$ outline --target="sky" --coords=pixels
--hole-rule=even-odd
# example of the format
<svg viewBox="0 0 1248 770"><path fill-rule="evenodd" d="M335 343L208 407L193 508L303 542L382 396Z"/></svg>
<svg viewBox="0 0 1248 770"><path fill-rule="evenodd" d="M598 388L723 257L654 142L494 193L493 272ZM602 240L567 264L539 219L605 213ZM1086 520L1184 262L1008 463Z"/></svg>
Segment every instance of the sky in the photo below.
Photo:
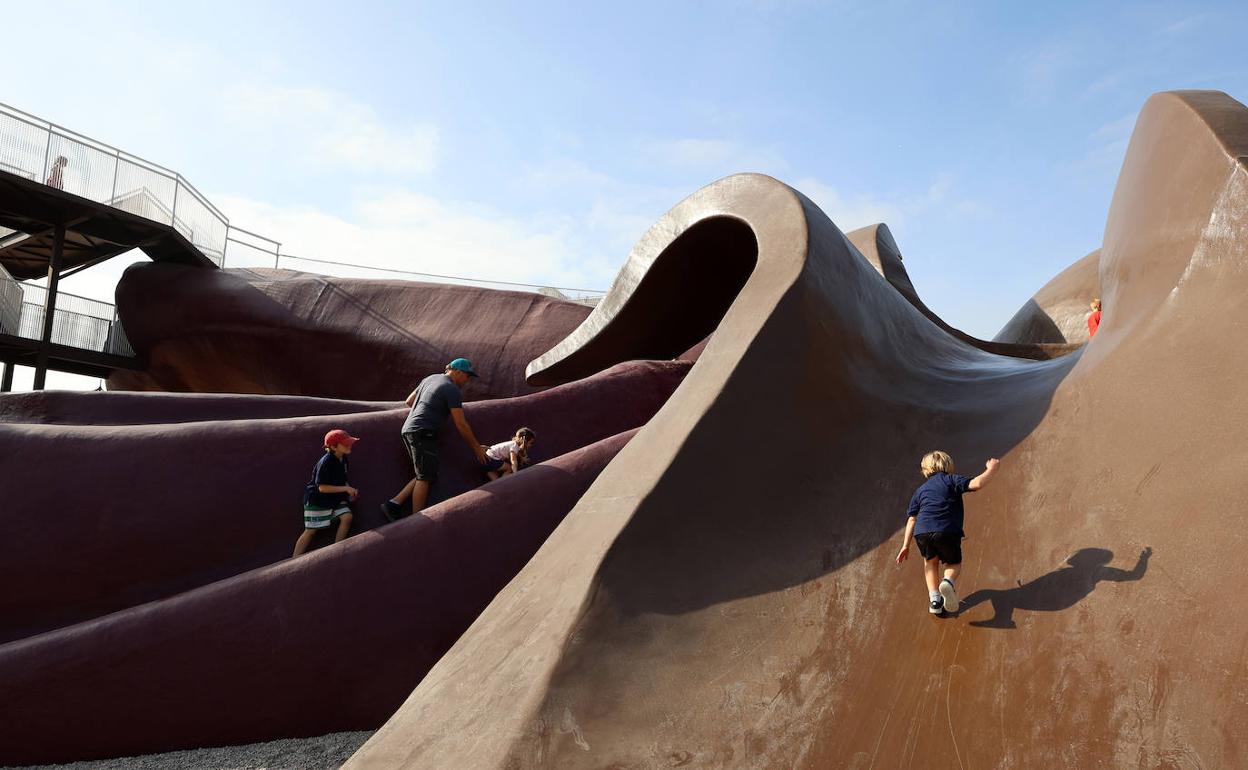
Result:
<svg viewBox="0 0 1248 770"><path fill-rule="evenodd" d="M1150 93L1175 89L1216 89L1248 101L1248 58L1242 54L1246 3L1155 3L817 2L813 0L592 3L355 2L79 3L0 0L5 26L28 34L6 35L0 101L176 170L240 227L280 240L283 253L414 271L605 290L636 240L667 210L705 184L738 171L766 172L807 194L845 231L882 221L893 231L919 295L946 321L978 337L991 338L1029 297L1064 267L1099 246L1110 199L1136 115ZM63 290L109 300L125 259L72 277ZM94 387L96 382L50 374L50 387ZM18 389L29 386L29 370L19 370Z"/></svg>

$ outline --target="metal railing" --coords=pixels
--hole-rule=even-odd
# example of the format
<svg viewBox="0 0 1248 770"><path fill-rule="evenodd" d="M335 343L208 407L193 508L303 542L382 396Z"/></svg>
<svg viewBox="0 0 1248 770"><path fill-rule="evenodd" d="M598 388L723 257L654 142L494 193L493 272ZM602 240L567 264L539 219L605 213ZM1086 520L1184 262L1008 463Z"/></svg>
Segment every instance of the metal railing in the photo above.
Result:
<svg viewBox="0 0 1248 770"><path fill-rule="evenodd" d="M344 277L393 277L402 279L534 292L593 306L606 292L413 272L283 254L279 241L230 225L228 218L176 172L0 102L0 169L174 228L217 266L260 267L307 269L309 262L322 266L317 272ZM0 240L19 234L0 227ZM100 319L99 310L83 317ZM115 321L114 306L98 303L109 308ZM58 293L58 298L73 296ZM29 289L44 290L24 284Z"/></svg>
<svg viewBox="0 0 1248 770"><path fill-rule="evenodd" d="M51 338L52 343L80 349L131 357L135 354L125 334L114 306L108 303L57 291ZM21 282L0 275L0 333L38 341L42 339L43 324L48 290L44 287Z"/></svg>
<svg viewBox="0 0 1248 770"><path fill-rule="evenodd" d="M228 218L176 172L7 105L0 103L0 169L94 201L117 208L174 228L207 257L219 266L223 263L229 228Z"/></svg>

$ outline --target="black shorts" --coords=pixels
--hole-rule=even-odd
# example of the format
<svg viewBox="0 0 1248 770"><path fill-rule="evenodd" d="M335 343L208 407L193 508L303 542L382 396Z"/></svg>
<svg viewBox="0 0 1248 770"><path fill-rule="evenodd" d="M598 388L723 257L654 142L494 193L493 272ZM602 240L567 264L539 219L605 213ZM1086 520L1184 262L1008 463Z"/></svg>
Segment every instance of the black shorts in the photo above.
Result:
<svg viewBox="0 0 1248 770"><path fill-rule="evenodd" d="M421 481L433 482L437 478L439 467L439 462L436 431L422 429L417 431L401 433L407 448L414 468L416 480Z"/></svg>
<svg viewBox="0 0 1248 770"><path fill-rule="evenodd" d="M942 563L949 565L956 565L962 563L961 535L949 532L920 533L913 536L924 561L938 557Z"/></svg>

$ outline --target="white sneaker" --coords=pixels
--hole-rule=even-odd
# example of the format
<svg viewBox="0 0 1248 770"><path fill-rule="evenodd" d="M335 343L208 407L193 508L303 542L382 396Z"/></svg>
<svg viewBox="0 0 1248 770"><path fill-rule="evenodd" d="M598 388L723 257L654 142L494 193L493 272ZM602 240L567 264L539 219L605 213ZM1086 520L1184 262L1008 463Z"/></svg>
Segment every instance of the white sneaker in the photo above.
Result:
<svg viewBox="0 0 1248 770"><path fill-rule="evenodd" d="M929 611L931 614L938 615L944 611L943 601L940 597L936 599L931 599L929 605Z"/></svg>
<svg viewBox="0 0 1248 770"><path fill-rule="evenodd" d="M941 580L939 587L939 591L943 599L943 607L946 612L953 613L957 612L959 605L959 600L952 582L946 578Z"/></svg>

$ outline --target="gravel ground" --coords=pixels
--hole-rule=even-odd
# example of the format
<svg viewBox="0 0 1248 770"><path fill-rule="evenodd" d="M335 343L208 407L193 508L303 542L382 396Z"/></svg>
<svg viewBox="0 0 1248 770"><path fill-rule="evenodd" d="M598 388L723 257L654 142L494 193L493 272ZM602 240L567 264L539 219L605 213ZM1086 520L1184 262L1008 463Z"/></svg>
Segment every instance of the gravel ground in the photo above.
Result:
<svg viewBox="0 0 1248 770"><path fill-rule="evenodd" d="M189 770L336 770L372 735L373 731L336 733L313 738L283 740L245 745L170 752L132 757L54 765L28 766L28 770ZM0 770L15 770L9 767Z"/></svg>

